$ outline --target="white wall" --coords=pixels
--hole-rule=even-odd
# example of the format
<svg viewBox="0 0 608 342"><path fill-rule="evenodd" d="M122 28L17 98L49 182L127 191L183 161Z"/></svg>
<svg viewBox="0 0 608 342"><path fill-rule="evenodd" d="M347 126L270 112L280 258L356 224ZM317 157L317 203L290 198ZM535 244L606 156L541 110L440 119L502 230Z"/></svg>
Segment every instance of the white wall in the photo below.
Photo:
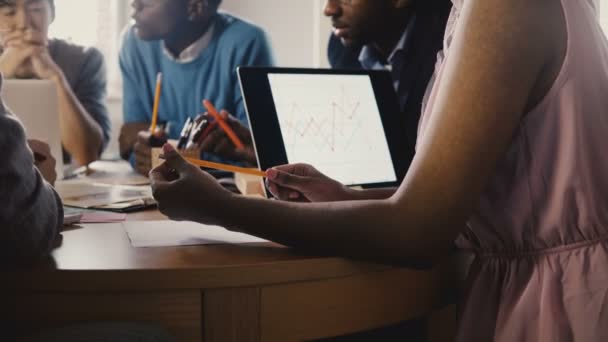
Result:
<svg viewBox="0 0 608 342"><path fill-rule="evenodd" d="M224 10L251 21L264 29L270 38L275 55L276 61L279 66L301 67L327 67L326 48L327 41L330 30L330 21L322 15L324 0L223 0L221 7Z"/></svg>

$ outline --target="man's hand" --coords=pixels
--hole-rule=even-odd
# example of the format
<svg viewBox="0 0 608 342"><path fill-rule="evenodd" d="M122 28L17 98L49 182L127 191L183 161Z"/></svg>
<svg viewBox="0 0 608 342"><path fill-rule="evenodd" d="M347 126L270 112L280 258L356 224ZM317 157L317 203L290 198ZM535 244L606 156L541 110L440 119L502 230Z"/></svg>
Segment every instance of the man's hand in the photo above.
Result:
<svg viewBox="0 0 608 342"><path fill-rule="evenodd" d="M157 201L159 210L173 220L185 220L208 224L220 224L217 218L223 210L223 202L233 196L230 192L225 189L211 176L197 167L188 163L171 145L165 144L163 151L165 158L165 162L150 172L151 186L154 197Z"/></svg>
<svg viewBox="0 0 608 342"><path fill-rule="evenodd" d="M53 60L47 50L43 51L36 51L31 57L32 72L37 79L45 80L59 81L63 78L63 73L57 64Z"/></svg>
<svg viewBox="0 0 608 342"><path fill-rule="evenodd" d="M133 123L127 123L122 126L119 138L119 144L120 156L125 160L129 160L134 147L138 139L139 132L145 131L149 129L151 123L139 122Z"/></svg>
<svg viewBox="0 0 608 342"><path fill-rule="evenodd" d="M33 68L32 57L44 54L48 54L47 46L48 42L44 36L39 32L31 29L24 31L14 31L2 36L1 42L3 51L0 57L0 70L6 78L13 78L18 77L22 78L37 77Z"/></svg>
<svg viewBox="0 0 608 342"><path fill-rule="evenodd" d="M224 120L232 129L245 146L245 149L237 149L232 141L228 137L221 127L218 125L204 138L200 145L201 151L213 154L221 158L232 161L244 162L250 165L258 165L253 147L252 137L249 128L245 127L240 121L226 111L222 111L220 114Z"/></svg>
<svg viewBox="0 0 608 342"><path fill-rule="evenodd" d="M5 78L26 77L31 76L31 56L40 53L46 49L45 40L40 41L39 37L30 30L26 31L13 31L5 35L3 35L0 42L2 46L2 54L0 57L0 70L3 74Z"/></svg>
<svg viewBox="0 0 608 342"><path fill-rule="evenodd" d="M342 201L351 199L350 190L342 184L326 176L310 165L304 164L294 164L277 167L267 170L267 186L272 194L277 198L284 201L307 202L321 202Z"/></svg>
<svg viewBox="0 0 608 342"><path fill-rule="evenodd" d="M56 164L56 161L53 156L52 157L49 145L41 141L32 139L27 141L34 155L34 164L38 169L46 181L52 185L55 183L57 176L55 168Z"/></svg>
<svg viewBox="0 0 608 342"><path fill-rule="evenodd" d="M147 176L152 168L151 159L151 144L150 146L151 133L148 131L140 131L137 136L137 140L134 145L133 150L135 157L135 170L139 173Z"/></svg>

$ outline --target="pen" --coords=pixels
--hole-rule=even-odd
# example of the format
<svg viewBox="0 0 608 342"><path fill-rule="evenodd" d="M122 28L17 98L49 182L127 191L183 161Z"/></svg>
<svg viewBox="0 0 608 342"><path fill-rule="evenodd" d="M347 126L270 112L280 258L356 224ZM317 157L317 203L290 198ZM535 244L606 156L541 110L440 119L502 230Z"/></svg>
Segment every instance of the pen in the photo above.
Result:
<svg viewBox="0 0 608 342"><path fill-rule="evenodd" d="M188 143L192 131L193 123L192 118L188 117L180 134L180 136L177 147L178 150L182 150L187 147L186 146Z"/></svg>
<svg viewBox="0 0 608 342"><path fill-rule="evenodd" d="M200 136L199 139L196 140L197 143L201 143L204 138L209 135L214 128L217 127L217 122L214 121L205 127Z"/></svg>
<svg viewBox="0 0 608 342"><path fill-rule="evenodd" d="M150 128L150 133L155 134L158 118L158 114L160 97L162 84L162 73L159 72L157 75L156 86L154 101L153 107L152 120Z"/></svg>
<svg viewBox="0 0 608 342"><path fill-rule="evenodd" d="M239 149L244 149L244 145L235 133L231 128L222 118L218 113L216 109L213 105L209 100L203 100L203 104L210 114L224 131L235 146Z"/></svg>
<svg viewBox="0 0 608 342"><path fill-rule="evenodd" d="M201 119L201 120L193 129L189 141L187 145L187 149L189 149L197 143L199 139L204 128L208 123L209 122L205 119Z"/></svg>

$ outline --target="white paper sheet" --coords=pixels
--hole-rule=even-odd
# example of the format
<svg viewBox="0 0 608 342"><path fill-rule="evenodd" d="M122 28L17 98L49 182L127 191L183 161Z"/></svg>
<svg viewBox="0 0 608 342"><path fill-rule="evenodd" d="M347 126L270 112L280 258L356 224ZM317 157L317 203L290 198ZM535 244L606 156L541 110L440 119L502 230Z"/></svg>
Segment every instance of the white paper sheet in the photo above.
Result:
<svg viewBox="0 0 608 342"><path fill-rule="evenodd" d="M131 202L138 200L144 201L148 200L153 201L151 187L143 186L114 186L101 184L97 184L84 181L62 181L56 183L55 187L59 195L62 199L64 205L80 208L100 208L108 205L120 203Z"/></svg>
<svg viewBox="0 0 608 342"><path fill-rule="evenodd" d="M268 242L266 240L245 234L232 232L221 227L206 225L190 222L160 221L131 221L122 223L128 235L132 245L135 247L158 247L181 246L203 245L216 244L238 244Z"/></svg>

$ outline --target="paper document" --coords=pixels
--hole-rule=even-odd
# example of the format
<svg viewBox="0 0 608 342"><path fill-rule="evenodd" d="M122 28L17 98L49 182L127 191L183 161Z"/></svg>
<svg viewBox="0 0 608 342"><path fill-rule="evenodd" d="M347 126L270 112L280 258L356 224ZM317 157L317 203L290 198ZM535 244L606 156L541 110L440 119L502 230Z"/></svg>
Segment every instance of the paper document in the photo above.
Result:
<svg viewBox="0 0 608 342"><path fill-rule="evenodd" d="M150 184L149 178L135 172L127 162L119 161L97 161L89 165L87 169L76 176L76 179L80 181L87 181L92 183L96 183L114 185L129 185L133 186Z"/></svg>
<svg viewBox="0 0 608 342"><path fill-rule="evenodd" d="M150 187L120 186L114 186L76 181L68 181L64 182L57 182L56 189L58 193L65 205L74 207L90 209L93 208L111 210L125 209L131 206L144 206L148 204L154 203Z"/></svg>
<svg viewBox="0 0 608 342"><path fill-rule="evenodd" d="M218 226L204 225L192 222L158 221L133 221L122 223L128 235L131 242L134 247L158 247L221 244L263 243L269 241L242 233L232 232Z"/></svg>

